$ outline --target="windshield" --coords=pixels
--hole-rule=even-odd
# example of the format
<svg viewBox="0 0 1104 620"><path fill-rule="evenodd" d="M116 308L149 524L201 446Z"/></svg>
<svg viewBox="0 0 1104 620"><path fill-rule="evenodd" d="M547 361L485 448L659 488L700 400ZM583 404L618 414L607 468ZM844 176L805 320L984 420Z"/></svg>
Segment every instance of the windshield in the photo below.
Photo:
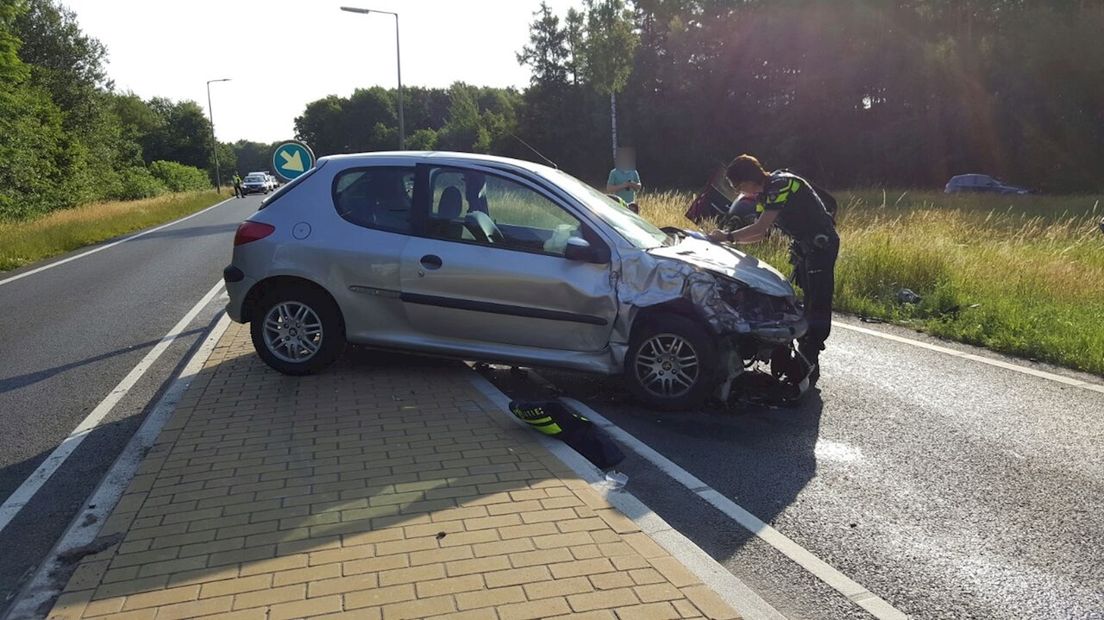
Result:
<svg viewBox="0 0 1104 620"><path fill-rule="evenodd" d="M263 177L257 176L247 176L245 179L246 182L262 182L265 180Z"/></svg>
<svg viewBox="0 0 1104 620"><path fill-rule="evenodd" d="M603 193L570 175L558 170L548 170L544 172L556 181L558 185L586 204L592 212L615 230L635 247L643 249L650 249L665 245L668 241L667 234L643 218L629 210Z"/></svg>

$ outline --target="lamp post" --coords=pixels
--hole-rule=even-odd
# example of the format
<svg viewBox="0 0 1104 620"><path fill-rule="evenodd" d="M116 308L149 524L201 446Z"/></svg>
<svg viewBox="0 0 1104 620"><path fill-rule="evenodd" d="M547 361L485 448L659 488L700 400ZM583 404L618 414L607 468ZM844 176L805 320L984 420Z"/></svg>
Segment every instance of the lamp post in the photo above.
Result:
<svg viewBox="0 0 1104 620"><path fill-rule="evenodd" d="M223 82L230 81L230 78L223 78L221 79L210 80L206 81L209 113L211 128L212 145L213 157L215 166L216 180L216 192L221 195L221 180L217 152L217 140L215 136L213 116L213 110L211 100L210 84L216 82Z"/></svg>
<svg viewBox="0 0 1104 620"><path fill-rule="evenodd" d="M378 13L391 15L395 18L396 40L396 51L398 86L398 112L399 134L399 150L405 150L405 135L403 105L403 89L401 75L401 62L399 38L399 15L395 12L377 10L342 6L340 10L348 12L363 14Z"/></svg>

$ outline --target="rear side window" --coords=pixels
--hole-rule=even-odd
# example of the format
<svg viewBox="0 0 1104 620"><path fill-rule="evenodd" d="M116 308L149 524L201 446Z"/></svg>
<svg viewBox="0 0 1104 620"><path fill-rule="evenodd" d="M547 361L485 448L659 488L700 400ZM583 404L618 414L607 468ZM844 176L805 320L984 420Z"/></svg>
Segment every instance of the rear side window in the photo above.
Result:
<svg viewBox="0 0 1104 620"><path fill-rule="evenodd" d="M333 184L333 198L335 209L342 218L358 226L408 234L412 228L412 210L415 172L413 167L373 167L346 170L337 175Z"/></svg>

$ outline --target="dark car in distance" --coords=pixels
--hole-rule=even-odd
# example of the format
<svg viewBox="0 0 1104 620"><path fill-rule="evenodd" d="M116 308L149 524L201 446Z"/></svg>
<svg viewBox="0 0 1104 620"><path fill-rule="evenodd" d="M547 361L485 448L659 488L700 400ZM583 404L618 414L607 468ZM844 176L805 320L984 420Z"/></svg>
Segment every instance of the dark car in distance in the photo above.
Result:
<svg viewBox="0 0 1104 620"><path fill-rule="evenodd" d="M1007 184L1000 180L988 175L980 174L965 174L952 177L946 185L945 190L946 194L961 193L992 193L1014 195L1025 195L1031 193L1028 189Z"/></svg>

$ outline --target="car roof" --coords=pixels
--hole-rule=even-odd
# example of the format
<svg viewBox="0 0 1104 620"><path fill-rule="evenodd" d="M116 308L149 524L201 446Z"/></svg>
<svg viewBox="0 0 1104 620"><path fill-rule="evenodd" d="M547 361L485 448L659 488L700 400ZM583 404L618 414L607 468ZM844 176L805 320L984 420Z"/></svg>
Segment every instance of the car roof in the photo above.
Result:
<svg viewBox="0 0 1104 620"><path fill-rule="evenodd" d="M554 169L550 167L530 161L511 158L480 154L444 151L384 151L363 153L332 155L319 158L319 163L329 161L370 165L406 164L411 165L420 163L447 166L462 166L479 165L512 168L536 173L544 175Z"/></svg>

